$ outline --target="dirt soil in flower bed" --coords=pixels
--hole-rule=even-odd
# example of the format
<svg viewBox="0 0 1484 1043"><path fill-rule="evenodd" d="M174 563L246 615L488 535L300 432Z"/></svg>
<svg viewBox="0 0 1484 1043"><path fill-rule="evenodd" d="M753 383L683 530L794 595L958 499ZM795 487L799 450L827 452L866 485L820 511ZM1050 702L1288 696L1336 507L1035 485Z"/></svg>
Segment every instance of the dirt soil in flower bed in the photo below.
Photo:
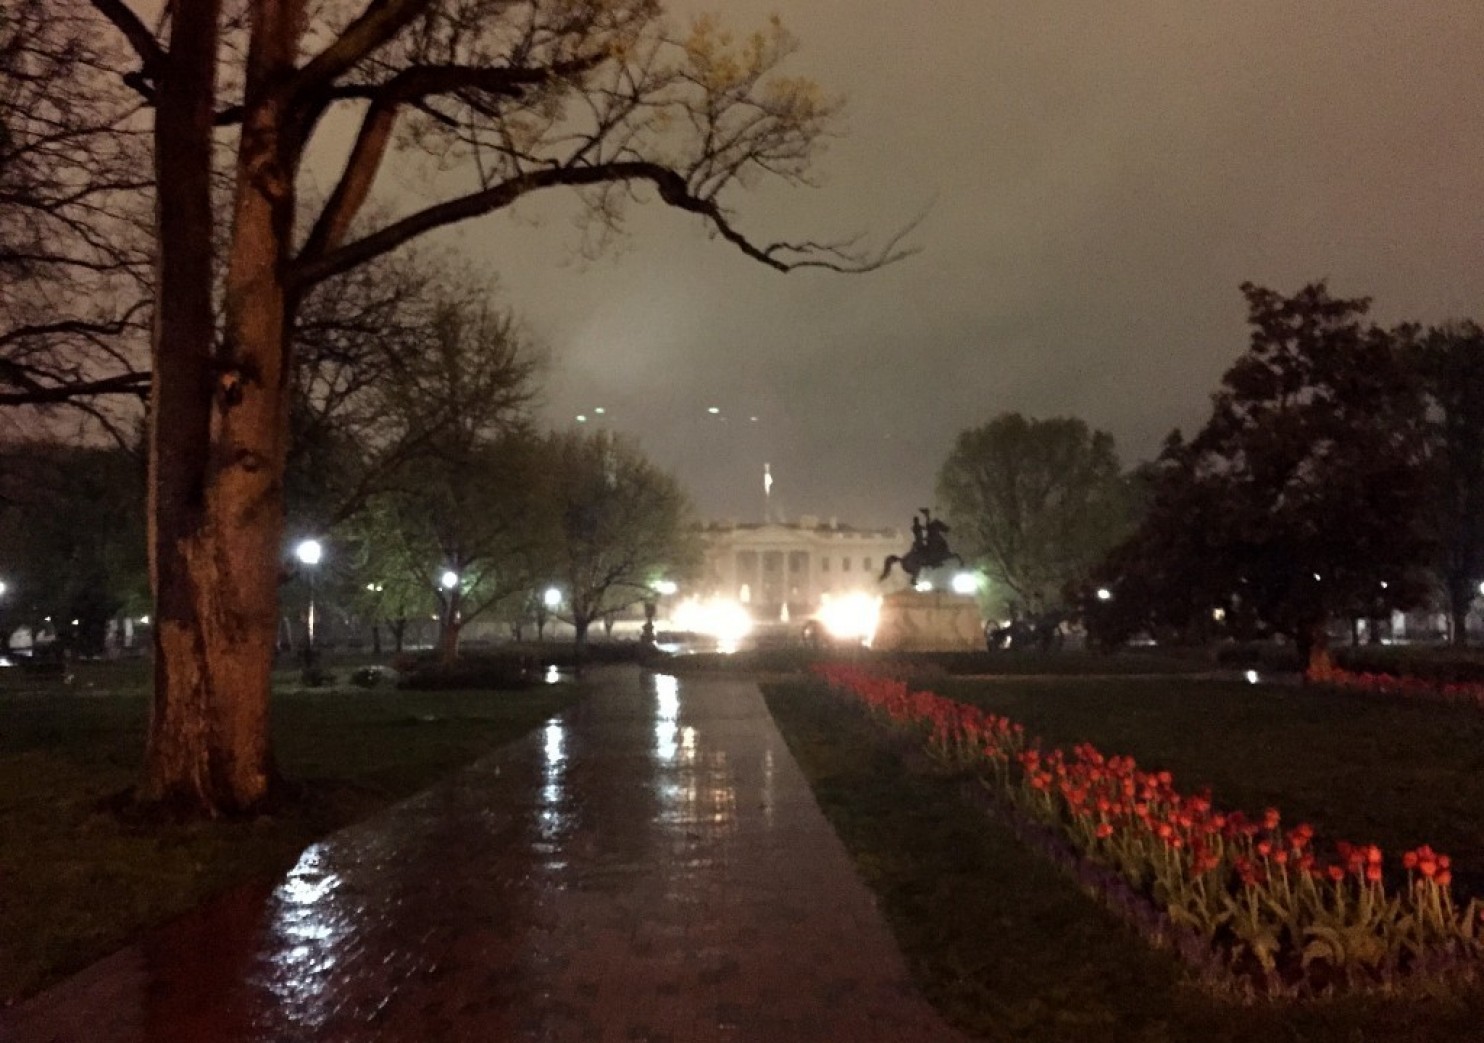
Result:
<svg viewBox="0 0 1484 1043"><path fill-rule="evenodd" d="M1484 895L1484 715L1469 707L1368 698L1342 692L1224 682L1169 679L1136 681L1088 680L973 682L946 680L927 684L946 695L1008 716L1050 745L1066 747L1086 740L1109 754L1131 755L1146 769L1172 771L1179 789L1192 794L1208 786L1218 807L1254 813L1270 806L1281 809L1285 823L1311 822L1319 836L1381 846L1390 856L1426 843L1453 859L1455 895Z"/></svg>
<svg viewBox="0 0 1484 1043"><path fill-rule="evenodd" d="M1484 989L1456 987L1425 998L1349 997L1341 1000L1239 1004L1210 995L1172 954L1156 950L1078 889L1076 884L966 797L960 780L917 768L921 758L906 757L888 733L819 685L803 682L767 685L768 704L822 804L868 883L876 890L921 989L951 1021L986 1039L1172 1041L1277 1039L1282 1040L1411 1041L1479 1038L1484 1018ZM1089 720L1097 718L1093 687L1111 721L1113 710L1148 716L1159 707L1143 702L1136 687L1081 681L1054 690L1041 683L1018 693L1011 685L990 685L999 699L1063 696L1069 707L1090 699ZM1233 700L1262 698L1259 689L1204 685ZM1239 802L1293 807L1295 802L1276 790L1271 797L1235 797ZM1144 682L1151 700L1180 686ZM1025 703L994 708L1030 722ZM1106 735L1078 734L1113 749L1125 749ZM1238 744L1240 737L1228 719L1226 742ZM1178 747L1179 727L1169 723L1170 738ZM1034 727L1052 739L1044 717ZM1361 840L1360 830L1346 826L1347 834ZM1324 782L1314 779L1316 798Z"/></svg>

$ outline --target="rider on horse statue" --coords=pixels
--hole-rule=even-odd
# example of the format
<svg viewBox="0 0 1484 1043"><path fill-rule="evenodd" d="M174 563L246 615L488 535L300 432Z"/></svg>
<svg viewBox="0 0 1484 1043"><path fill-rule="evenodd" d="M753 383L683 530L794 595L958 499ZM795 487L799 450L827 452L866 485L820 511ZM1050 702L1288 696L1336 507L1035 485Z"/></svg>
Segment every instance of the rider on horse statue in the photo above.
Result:
<svg viewBox="0 0 1484 1043"><path fill-rule="evenodd" d="M962 566L963 562L960 556L949 549L946 537L950 530L948 525L940 519L933 518L928 508L920 508L921 519L914 515L911 525L913 544L910 550L903 556L892 555L888 556L879 580L883 581L889 577L893 564L899 564L915 586L918 575L922 570L940 567L952 559Z"/></svg>

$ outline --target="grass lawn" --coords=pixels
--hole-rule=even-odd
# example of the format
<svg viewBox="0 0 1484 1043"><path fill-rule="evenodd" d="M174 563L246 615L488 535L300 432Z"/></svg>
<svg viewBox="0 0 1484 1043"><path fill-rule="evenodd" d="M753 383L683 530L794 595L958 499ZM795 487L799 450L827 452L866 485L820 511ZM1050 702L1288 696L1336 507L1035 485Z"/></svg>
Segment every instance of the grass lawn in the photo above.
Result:
<svg viewBox="0 0 1484 1043"><path fill-rule="evenodd" d="M577 698L576 685L541 686L520 692L412 692L351 687L296 691L297 671L284 671L273 705L274 742L281 772L293 785L290 798L271 814L248 821L180 825L130 820L109 810L110 800L135 782L141 764L147 708L148 667L142 664L82 664L70 685L9 670L0 672L0 1006L16 1000L120 946L144 927L162 922L237 882L287 869L312 840L417 790L531 729Z"/></svg>
<svg viewBox="0 0 1484 1043"><path fill-rule="evenodd" d="M1032 651L979 651L911 653L909 657L914 666L949 675L1100 675L1200 674L1224 669L1202 652L1189 650L1137 649L1111 653L1079 650L1043 653ZM774 674L804 671L819 662L847 659L866 665L899 662L902 654L847 647L813 649L797 644L742 649L733 653L710 652L680 653L664 658L664 669L676 674L718 672L753 674Z"/></svg>
<svg viewBox="0 0 1484 1043"><path fill-rule="evenodd" d="M1202 992L1171 955L1154 950L960 794L960 782L905 768L879 728L816 685L803 681L767 685L769 706L826 813L880 900L922 991L956 1024L987 1039L1168 1041L1215 1040L1415 1041L1482 1038L1484 989L1404 999L1365 997L1326 1002L1237 1005ZM1012 714L1052 740L1091 739L1110 752L1128 752L1174 771L1189 786L1209 781L1221 803L1278 806L1313 817L1316 825L1359 840L1378 839L1362 826L1385 821L1391 836L1427 839L1461 854L1484 823L1484 803L1479 802L1443 836L1424 827L1441 819L1409 802L1441 799L1461 808L1440 777L1477 763L1484 715L1469 721L1439 709L1317 697L1300 691L1185 681L1114 682L1064 679L944 683L944 690ZM1372 786L1358 790L1336 771L1353 758ZM1388 794L1381 807L1353 807L1377 792ZM1369 727L1392 731L1356 746ZM1454 778L1454 788L1480 785L1477 779Z"/></svg>

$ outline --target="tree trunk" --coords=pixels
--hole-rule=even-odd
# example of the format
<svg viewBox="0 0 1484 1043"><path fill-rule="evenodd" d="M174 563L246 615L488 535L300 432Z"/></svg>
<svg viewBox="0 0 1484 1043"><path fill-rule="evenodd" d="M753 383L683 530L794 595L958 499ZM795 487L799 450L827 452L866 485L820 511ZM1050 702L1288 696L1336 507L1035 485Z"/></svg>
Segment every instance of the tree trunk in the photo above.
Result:
<svg viewBox="0 0 1484 1043"><path fill-rule="evenodd" d="M1312 683L1326 683L1331 677L1334 669L1329 644L1328 629L1322 621L1308 626L1300 636L1299 649L1307 664L1305 680Z"/></svg>
<svg viewBox="0 0 1484 1043"><path fill-rule="evenodd" d="M239 148L232 242L225 287L224 354L213 361L210 169L218 0L175 0L172 12L172 48L156 117L159 249L151 440L151 565L156 601L155 682L143 796L210 814L247 813L267 796L272 772L268 733L269 689L277 624L288 391L286 356L287 305L283 283L293 218L293 167L280 113L265 99L293 62L298 14L294 0L255 4L247 73L245 118Z"/></svg>
<svg viewBox="0 0 1484 1043"><path fill-rule="evenodd" d="M579 667L584 659L587 646L587 639L591 620L581 615L574 615L572 621L574 632L574 658Z"/></svg>
<svg viewBox="0 0 1484 1043"><path fill-rule="evenodd" d="M1468 644L1467 625L1467 616L1475 596L1475 587L1471 581L1465 580L1461 582L1449 582L1448 587L1449 610L1452 627L1450 638L1453 646L1464 647Z"/></svg>
<svg viewBox="0 0 1484 1043"><path fill-rule="evenodd" d="M394 650L395 654L399 655L403 653L406 628L407 622L404 618L388 623L394 637Z"/></svg>
<svg viewBox="0 0 1484 1043"><path fill-rule="evenodd" d="M380 624L374 621L371 628L372 644L372 651L374 655L380 656L382 652L382 648Z"/></svg>
<svg viewBox="0 0 1484 1043"><path fill-rule="evenodd" d="M461 630L463 625L461 589L455 588L449 592L439 620L439 630L437 642L437 652L439 661L446 666L451 665L457 660Z"/></svg>
<svg viewBox="0 0 1484 1043"><path fill-rule="evenodd" d="M457 661L462 623L446 619L441 623L437 647L437 653L439 662L446 666L451 666Z"/></svg>

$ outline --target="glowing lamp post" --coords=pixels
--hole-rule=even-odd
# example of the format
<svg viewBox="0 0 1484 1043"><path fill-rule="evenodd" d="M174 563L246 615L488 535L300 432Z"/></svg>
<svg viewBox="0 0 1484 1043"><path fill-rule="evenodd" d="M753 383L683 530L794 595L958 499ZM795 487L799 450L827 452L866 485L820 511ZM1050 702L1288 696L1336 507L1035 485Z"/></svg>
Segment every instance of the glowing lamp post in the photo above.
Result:
<svg viewBox="0 0 1484 1043"><path fill-rule="evenodd" d="M535 608L538 642L544 642L546 625L549 618L561 604L562 598L561 590L554 586L550 586L543 591Z"/></svg>
<svg viewBox="0 0 1484 1043"><path fill-rule="evenodd" d="M309 598L307 617L307 638L306 663L311 665L315 652L315 624L316 620L315 585L316 568L323 558L323 548L321 543L314 539L306 539L299 543L295 551L296 557L305 566L308 578Z"/></svg>
<svg viewBox="0 0 1484 1043"><path fill-rule="evenodd" d="M957 573L952 577L951 586L954 593L961 595L971 595L977 592L979 585L978 577L974 573L965 571Z"/></svg>

